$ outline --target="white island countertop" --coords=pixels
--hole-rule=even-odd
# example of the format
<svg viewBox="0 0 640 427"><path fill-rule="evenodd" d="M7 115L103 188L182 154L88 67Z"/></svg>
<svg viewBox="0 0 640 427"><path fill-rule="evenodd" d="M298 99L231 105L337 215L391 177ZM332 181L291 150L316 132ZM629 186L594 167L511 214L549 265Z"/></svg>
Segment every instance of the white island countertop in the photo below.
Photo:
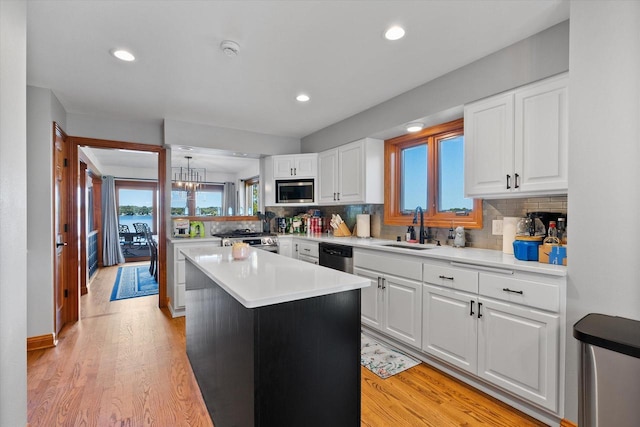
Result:
<svg viewBox="0 0 640 427"><path fill-rule="evenodd" d="M234 260L231 254L231 247L204 247L180 249L198 268L239 302L247 308L254 308L369 287L369 279L286 257L258 249L250 248L249 258L242 260Z"/></svg>

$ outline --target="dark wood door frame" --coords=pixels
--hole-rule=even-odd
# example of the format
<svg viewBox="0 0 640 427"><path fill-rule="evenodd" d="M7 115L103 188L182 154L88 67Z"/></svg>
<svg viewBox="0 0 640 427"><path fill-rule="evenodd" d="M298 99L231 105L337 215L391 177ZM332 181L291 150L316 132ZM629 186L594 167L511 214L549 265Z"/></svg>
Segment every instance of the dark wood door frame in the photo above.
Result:
<svg viewBox="0 0 640 427"><path fill-rule="evenodd" d="M166 149L160 146L137 143L70 136L69 139L71 144L70 163L73 167L71 169L71 182L74 183L71 198L72 211L70 228L74 234L71 238L74 244L70 245L69 257L70 271L78 272L79 246L78 224L79 218L78 214L80 206L78 201L79 177L79 163L78 148L83 146L99 148L124 149L158 153L158 221L159 227L157 231L158 241L158 270L159 292L158 307L167 307L166 276L166 258L165 203L166 159ZM70 309L70 321L77 321L79 317L79 302L80 286L76 287L77 300Z"/></svg>

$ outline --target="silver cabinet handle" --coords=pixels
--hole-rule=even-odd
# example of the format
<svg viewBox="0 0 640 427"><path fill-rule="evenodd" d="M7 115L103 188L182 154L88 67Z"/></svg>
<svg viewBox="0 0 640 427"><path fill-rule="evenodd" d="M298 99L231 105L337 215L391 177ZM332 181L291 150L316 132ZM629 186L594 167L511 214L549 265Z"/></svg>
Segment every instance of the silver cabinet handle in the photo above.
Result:
<svg viewBox="0 0 640 427"><path fill-rule="evenodd" d="M512 290L508 288L503 288L502 290L506 292L518 294L523 295L523 291L521 290Z"/></svg>
<svg viewBox="0 0 640 427"><path fill-rule="evenodd" d="M443 275L439 275L439 278L448 280L452 280L453 282L454 278L455 277L448 277Z"/></svg>

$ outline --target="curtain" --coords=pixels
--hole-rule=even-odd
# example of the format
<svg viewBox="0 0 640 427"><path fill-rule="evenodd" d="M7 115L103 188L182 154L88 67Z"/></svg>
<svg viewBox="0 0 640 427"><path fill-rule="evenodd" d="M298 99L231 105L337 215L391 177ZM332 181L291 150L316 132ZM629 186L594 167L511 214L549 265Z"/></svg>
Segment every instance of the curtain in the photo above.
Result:
<svg viewBox="0 0 640 427"><path fill-rule="evenodd" d="M125 259L120 246L118 222L118 215L116 203L115 183L113 176L103 176L102 195L102 223L103 245L103 265L107 266L124 263Z"/></svg>
<svg viewBox="0 0 640 427"><path fill-rule="evenodd" d="M231 215L235 215L236 203L236 198L235 183L231 182L224 182L223 203L223 216Z"/></svg>

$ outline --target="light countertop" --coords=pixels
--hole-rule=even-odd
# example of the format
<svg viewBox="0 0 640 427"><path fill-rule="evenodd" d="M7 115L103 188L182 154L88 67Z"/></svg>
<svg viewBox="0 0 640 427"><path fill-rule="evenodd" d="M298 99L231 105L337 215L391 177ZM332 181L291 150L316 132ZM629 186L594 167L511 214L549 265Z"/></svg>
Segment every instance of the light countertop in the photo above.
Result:
<svg viewBox="0 0 640 427"><path fill-rule="evenodd" d="M233 260L230 247L197 247L191 248L187 246L181 250L197 267L245 307L254 308L363 288L370 286L370 280L350 274L282 256L258 249L250 248L249 258L242 260Z"/></svg>
<svg viewBox="0 0 640 427"><path fill-rule="evenodd" d="M555 276L567 276L567 266L546 264L535 261L525 261L517 260L513 255L509 255L497 250L470 248L471 247L457 248L449 246L437 246L433 244L421 245L430 248L424 250L408 249L383 246L390 244L398 244L409 246L418 246L420 245L374 238L340 237L324 234L315 235L295 234L278 235L279 238L287 238L287 236L321 242L326 242L351 246L355 248L370 249L420 257L425 259L435 259L487 267L516 270Z"/></svg>
<svg viewBox="0 0 640 427"><path fill-rule="evenodd" d="M220 242L222 238L213 236L197 237L175 237L171 236L166 239L173 244L180 243L193 243Z"/></svg>

